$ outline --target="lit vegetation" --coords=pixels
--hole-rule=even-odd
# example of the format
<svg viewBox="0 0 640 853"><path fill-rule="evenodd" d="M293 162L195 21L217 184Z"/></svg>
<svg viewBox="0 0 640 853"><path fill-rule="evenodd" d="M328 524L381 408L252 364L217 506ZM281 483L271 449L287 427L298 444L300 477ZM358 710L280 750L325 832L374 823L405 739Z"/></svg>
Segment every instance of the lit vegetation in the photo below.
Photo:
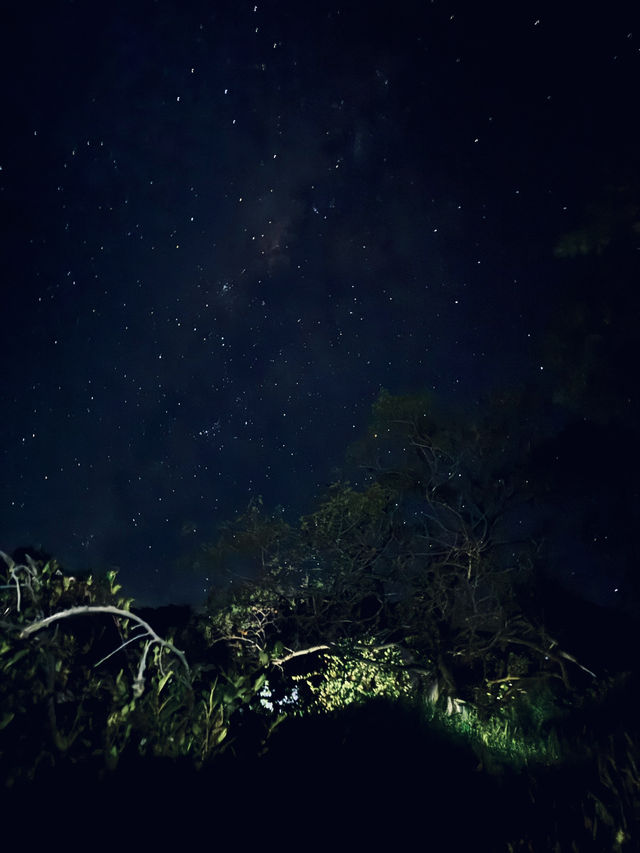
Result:
<svg viewBox="0 0 640 853"><path fill-rule="evenodd" d="M404 668L398 650L392 647L377 648L372 640L357 644L347 641L336 645L334 654L325 654L321 671L293 676L301 694L303 684L309 695L307 711L325 713L344 709L353 704L361 704L369 700L381 697L394 700L411 698L414 692L409 674Z"/></svg>
<svg viewBox="0 0 640 853"><path fill-rule="evenodd" d="M276 755L287 727L325 720L339 728L344 715L390 706L419 719L421 728L463 755L469 772L486 774L486 780L508 777L523 795L511 804L525 814L542 799L549 814L565 809L575 823L566 831L555 824L524 823L521 836L504 835L496 849L525 849L524 842L552 849L621 849L637 831L640 784L637 723L619 718L619 698L632 676L599 677L555 638L530 602L535 599L536 550L532 542L510 541L508 518L527 489L527 478L517 463L519 450L506 445L494 423L465 428L454 417L444 425L427 398L393 398L384 392L376 404L370 434L351 452L364 472L361 486L336 482L316 509L293 528L256 501L201 552L224 581L212 589L205 609L163 636L122 595L114 571L103 577L70 578L54 560L3 554L0 563L0 752L7 786L16 788L60 767L90 768L98 779L116 773L122 761L162 759L205 769L231 755ZM370 749L376 751L402 734L381 726Z"/></svg>

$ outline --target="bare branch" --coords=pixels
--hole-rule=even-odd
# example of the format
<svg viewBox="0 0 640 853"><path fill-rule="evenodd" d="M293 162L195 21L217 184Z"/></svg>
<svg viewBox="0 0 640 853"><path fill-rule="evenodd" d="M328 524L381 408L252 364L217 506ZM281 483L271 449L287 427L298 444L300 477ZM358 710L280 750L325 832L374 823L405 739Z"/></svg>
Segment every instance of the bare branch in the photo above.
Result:
<svg viewBox="0 0 640 853"><path fill-rule="evenodd" d="M274 665L280 665L294 658L316 652L322 650L327 650L331 648L331 646L326 644L322 644L291 653L281 658L275 659L270 662Z"/></svg>
<svg viewBox="0 0 640 853"><path fill-rule="evenodd" d="M70 608L34 622L20 632L20 638L26 637L59 620L72 616L95 613L108 613L134 621L144 628L151 639L146 645L142 663L142 671L144 670L144 664L150 646L155 643L174 652L183 664L188 674L190 674L189 666L183 652L178 649L169 642L163 639L153 630L151 626L134 613L109 605L101 606L82 606ZM135 639L143 638L145 634L140 634ZM142 672L137 677L141 678Z"/></svg>

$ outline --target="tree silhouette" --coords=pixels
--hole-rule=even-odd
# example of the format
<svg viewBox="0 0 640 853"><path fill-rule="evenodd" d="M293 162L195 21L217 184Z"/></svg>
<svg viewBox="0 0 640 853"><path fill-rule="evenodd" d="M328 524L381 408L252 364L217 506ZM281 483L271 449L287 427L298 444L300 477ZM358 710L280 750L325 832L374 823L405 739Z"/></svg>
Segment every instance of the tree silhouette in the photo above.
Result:
<svg viewBox="0 0 640 853"><path fill-rule="evenodd" d="M208 639L233 649L238 656L252 655L257 660L295 661L299 668L304 654L328 654L373 662L372 654L392 647L399 655L389 665L408 674L439 697L485 705L498 701L552 681L571 687L569 667L576 662L523 605L535 581L536 545L522 531L523 508L531 495L523 461L523 430L504 431L510 405L497 399L470 424L461 413L441 410L428 396L394 396L383 390L374 404L369 431L349 451L350 462L359 472L360 485L342 481L332 484L319 506L294 529L256 503L224 530L207 552L220 566L233 555L229 568L243 564L245 579L214 588L209 603Z"/></svg>

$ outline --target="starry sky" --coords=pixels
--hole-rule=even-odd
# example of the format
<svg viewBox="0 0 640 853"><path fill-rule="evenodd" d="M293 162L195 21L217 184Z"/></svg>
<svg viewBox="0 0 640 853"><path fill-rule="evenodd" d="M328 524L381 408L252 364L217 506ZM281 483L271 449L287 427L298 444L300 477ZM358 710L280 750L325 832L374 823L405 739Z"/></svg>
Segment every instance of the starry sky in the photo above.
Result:
<svg viewBox="0 0 640 853"><path fill-rule="evenodd" d="M362 431L381 386L396 394L430 388L443 398L471 404L492 387L531 380L543 369L539 346L565 273L553 254L554 243L579 220L603 161L634 141L634 80L638 78L640 47L626 3L572 13L568 3L405 2L374 10L366 4L167 0L98 4L51 0L3 12L0 177L3 330L0 549L39 544L73 570L118 566L126 591L145 604L198 600L207 584L176 570L174 560L261 494L267 507L279 505L292 521L311 508L343 461L346 446Z"/></svg>

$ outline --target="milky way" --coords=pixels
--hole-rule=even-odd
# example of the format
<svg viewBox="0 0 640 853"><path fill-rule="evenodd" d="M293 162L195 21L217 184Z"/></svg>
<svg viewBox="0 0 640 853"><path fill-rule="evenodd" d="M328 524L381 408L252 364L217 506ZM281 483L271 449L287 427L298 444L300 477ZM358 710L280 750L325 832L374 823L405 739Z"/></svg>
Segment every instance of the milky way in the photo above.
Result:
<svg viewBox="0 0 640 853"><path fill-rule="evenodd" d="M612 118L611 94L594 81L622 79L637 55L623 21L614 21L592 50L598 21L583 19L578 39L557 12L513 11L508 19L480 15L474 4L418 3L398 17L352 14L323 3L301 6L205 3L106 6L100 28L74 4L48 4L30 21L18 17L5 32L3 80L10 81L2 155L5 359L1 548L40 544L74 569L118 565L128 589L147 602L198 597L206 581L174 574L174 558L214 536L216 524L241 510L257 494L295 518L308 509L343 461L345 448L363 427L380 386L397 393L424 387L472 403L490 387L532 377L540 369L537 341L551 309L544 303L557 284L552 245L577 208L585 156L600 144L594 104Z"/></svg>

